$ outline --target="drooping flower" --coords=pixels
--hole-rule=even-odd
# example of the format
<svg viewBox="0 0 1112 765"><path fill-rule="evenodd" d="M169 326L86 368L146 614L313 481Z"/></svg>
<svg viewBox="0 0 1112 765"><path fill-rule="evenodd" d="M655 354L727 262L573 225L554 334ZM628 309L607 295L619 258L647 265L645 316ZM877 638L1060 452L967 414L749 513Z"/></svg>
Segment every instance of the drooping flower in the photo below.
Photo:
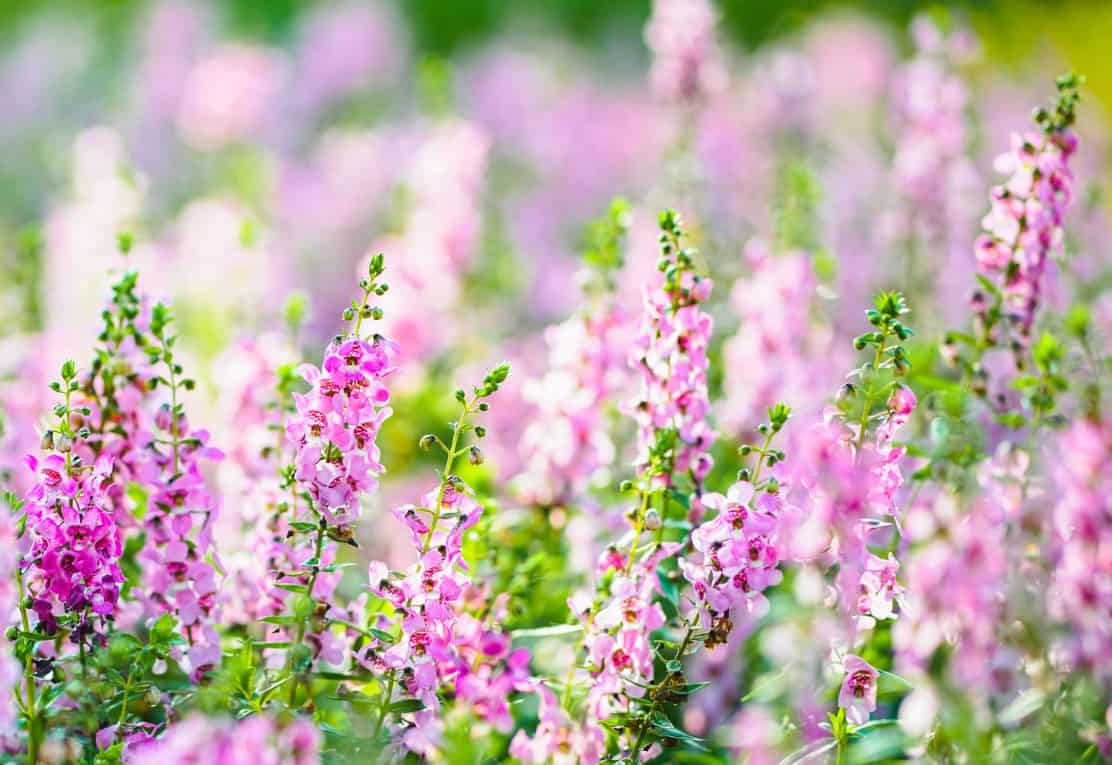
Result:
<svg viewBox="0 0 1112 765"><path fill-rule="evenodd" d="M838 706L846 711L846 720L855 725L864 725L877 705L877 681L879 674L876 669L863 659L854 655L847 655L844 661L844 669L845 675L839 692Z"/></svg>

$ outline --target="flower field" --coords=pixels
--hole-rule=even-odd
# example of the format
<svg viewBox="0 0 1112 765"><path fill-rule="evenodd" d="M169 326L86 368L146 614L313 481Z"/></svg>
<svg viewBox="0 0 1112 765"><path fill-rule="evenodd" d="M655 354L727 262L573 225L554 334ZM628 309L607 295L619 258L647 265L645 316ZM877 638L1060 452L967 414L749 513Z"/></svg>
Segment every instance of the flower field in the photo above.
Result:
<svg viewBox="0 0 1112 765"><path fill-rule="evenodd" d="M244 22L243 5L163 0L32 13L0 41L0 275L0 763L63 765L623 764L1112 763L1112 231L1104 188L1110 169L1106 71L1074 72L1078 49L1041 40L1006 58L981 14L937 7L899 19L828 9L744 45L734 2L654 0L632 21L619 12L592 33L559 31L526 12L443 53L430 45L492 4L430 6L348 1L294 6L264 33Z"/></svg>

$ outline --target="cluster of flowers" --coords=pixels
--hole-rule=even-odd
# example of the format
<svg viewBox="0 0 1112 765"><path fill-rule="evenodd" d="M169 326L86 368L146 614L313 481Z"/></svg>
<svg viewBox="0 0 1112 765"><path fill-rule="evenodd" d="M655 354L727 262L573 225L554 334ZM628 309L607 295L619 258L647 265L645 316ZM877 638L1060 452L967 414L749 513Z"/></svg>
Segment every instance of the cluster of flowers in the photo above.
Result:
<svg viewBox="0 0 1112 765"><path fill-rule="evenodd" d="M188 419L180 396L194 386L184 375L167 308L136 295L133 274L115 289L96 358L85 376L63 366L58 425L29 464L36 478L21 507L25 526L0 524L19 560L0 558L18 587L0 593L14 624L3 638L18 662L0 667L17 685L12 715L31 762L90 759L91 750L58 753L46 746L97 747L97 765L212 762L306 765L337 757L455 762L459 726L526 763L588 763L671 759L665 747L699 748L686 699L700 689L697 660L732 652L776 605L777 629L792 630L794 597L816 606L819 640L835 657L800 724L783 735L839 751L870 732L889 664L933 681L937 662L972 687L1052 669L1005 649L1019 612L1006 599L1018 552L1007 549L1041 519L1022 514L1039 496L1029 469L1037 455L995 432L999 458L947 463L943 417L931 422L931 447L910 451L924 463L912 503L904 486L910 448L898 442L917 413L901 293L882 293L866 316L872 328L853 343L869 353L813 427L789 434L793 460L772 444L791 414L777 394L798 395L811 421L816 366L832 366L824 339L815 338L808 308L820 277L802 252L747 251L754 278L733 292L743 331L725 346L725 371L716 366L710 285L674 211L661 215L661 255L635 330L613 294L549 332L551 370L526 393L542 416L524 433L520 499L543 510L566 504L594 522L590 483L616 455L604 409L631 378L639 388L626 408L636 426L633 480L623 481L627 524L603 551L586 587L569 600L569 623L517 631L521 588L494 586L483 576L504 557L572 582L579 572L552 559L562 525L554 522L520 549L492 550L512 519L488 517L478 418L508 377L509 365L496 366L472 392L456 391L460 411L449 440L426 434L418 446L447 456L435 488L391 513L407 534L410 565L376 562L343 580L365 501L385 472L378 441L392 412L389 385L400 359L426 356L454 342L447 324L475 248L485 137L462 123L441 123L423 149L409 179L413 198L403 249L435 254L405 259L406 312L391 316L391 338L363 332L364 321L381 319L383 256L371 256L360 300L344 312L351 327L326 345L321 364L286 365L247 345L234 409L231 463L240 513L221 522L209 462L224 457ZM1058 439L1054 533L1043 561L1025 561L1031 591L1048 581L1049 610L1062 628L1053 669L1098 679L1107 697L1109 642L1108 427L1093 412ZM1061 238L1061 218L1069 198L1075 81L1066 80L1056 109L1038 115L1043 132L1016 145L1012 180L998 190L977 252L999 303L975 302L983 330L1008 314L1025 355L1047 257ZM713 10L705 0L658 0L648 32L662 93L691 106L714 82ZM957 158L960 103L952 80L926 69L916 87L944 97L937 115L917 101L896 167L925 209L937 200L923 179ZM723 480L732 462L718 444L710 402L721 370L727 387L743 386L728 424L746 433L759 409L769 409L762 442L738 450L756 463ZM519 642L579 635L564 681L538 675L550 657ZM973 465L983 480L967 509L958 506L959 482L939 488L930 479ZM253 532L237 563L226 567L215 545L223 523ZM1027 388L1055 387L1059 358L1049 346L1034 355L1040 376L1023 380ZM815 725L832 669L844 674L830 723ZM755 667L792 641L752 640ZM843 628L823 629L835 603ZM57 635L72 634L79 658ZM949 734L922 743L945 748Z"/></svg>
<svg viewBox="0 0 1112 765"><path fill-rule="evenodd" d="M731 392L720 415L724 422L735 430L751 425L779 400L792 401L796 411L807 410L817 397L816 371L808 363L808 357L830 343L815 330L808 311L816 291L817 282L809 256L805 252L774 253L766 241L755 239L746 244L744 256L750 271L746 278L737 280L730 294L730 301L741 322L737 332L725 342L723 349L724 387ZM765 360L760 365L751 362L758 358Z"/></svg>
<svg viewBox="0 0 1112 765"><path fill-rule="evenodd" d="M636 469L656 488L671 487L674 476L691 473L697 486L706 477L713 465L710 449L716 435L706 419L710 409L707 386L708 346L714 320L699 306L711 295L712 281L696 273L694 266L695 250L681 246L683 234L679 217L673 210L661 214L661 247L663 255L657 266L664 278L660 285L646 292L641 323L630 350L630 364L637 371L640 385L636 398L626 406L638 425Z"/></svg>
<svg viewBox="0 0 1112 765"><path fill-rule="evenodd" d="M76 365L68 360L61 369L61 380L52 384L53 390L65 393L65 403L59 410L59 432L47 431L43 438L43 448L50 450L40 457L29 455L25 463L37 480L25 496L23 505L31 543L20 563L32 600L31 607L48 635L58 631L58 616L66 615L74 618L74 641L83 642L92 632L99 632L101 641L107 626L95 627L94 618L107 619L115 615L124 578L119 566L122 544L121 533L112 515L108 494L114 460L106 454L89 465L80 456L83 450L75 447L75 441L88 433L74 431L71 403L79 388Z"/></svg>
<svg viewBox="0 0 1112 765"><path fill-rule="evenodd" d="M499 732L508 733L514 728L508 701L512 692L532 691L536 686L529 673L529 651L511 649L509 636L500 627L505 605L489 601L481 587L472 581L462 550L465 533L479 522L484 510L466 485L452 472L456 459L466 453L473 464L482 461L478 446L466 447L461 438L469 429L482 438L486 430L466 423L466 418L490 408L486 400L507 380L509 365L496 366L469 397L461 388L455 395L462 408L449 445L430 433L422 438L424 448L441 447L447 458L440 484L423 498L422 505L402 505L392 513L407 528L418 558L406 571L393 574L383 562L371 562L368 573L369 589L393 608L392 633L380 632L376 637L378 645L370 646L359 656L359 661L389 678L378 723L380 733L389 708L399 717L393 731L396 742L410 751L431 757L441 744L443 722L441 696L456 698ZM395 689L404 695L401 707L394 698Z"/></svg>
<svg viewBox="0 0 1112 765"><path fill-rule="evenodd" d="M1077 138L1070 128L1075 119L1078 79L1071 75L1059 79L1060 96L1051 110L1039 109L1035 117L1042 131L1012 134L1010 152L997 159L996 168L1010 177L992 190L990 210L982 222L984 232L976 241L976 256L981 272L997 282L1002 294L1003 305L996 308L1007 318L1011 341L1021 350L1029 346L1031 330L1043 291L1043 276L1049 257L1061 246L1064 213L1072 198L1074 184L1070 161L1077 149ZM988 296L978 290L971 301L978 320L978 327L990 342L997 343L1003 340L993 332L997 325Z"/></svg>
<svg viewBox="0 0 1112 765"><path fill-rule="evenodd" d="M188 718L173 725L163 737L138 747L129 761L132 765L241 765L317 765L320 761L320 735L315 725L304 719L295 719L284 725L267 716L257 715L235 723L217 721L200 716Z"/></svg>
<svg viewBox="0 0 1112 765"><path fill-rule="evenodd" d="M611 273L621 267L621 247L629 226L629 210L621 199L613 204L608 217L596 225L596 241L585 257L593 270L585 270L582 277L590 302L587 308L544 331L549 363L543 377L527 382L523 392L525 399L536 408L536 418L522 432L521 448L528 457L523 470L514 482L523 501L534 506L567 506L590 501L586 491L591 478L614 461L616 449L608 434L604 414L605 407L627 384L629 377L625 348L633 330L631 313L614 297Z"/></svg>
<svg viewBox="0 0 1112 765"><path fill-rule="evenodd" d="M1053 512L1055 569L1048 610L1067 628L1061 642L1061 657L1071 668L1096 675L1104 682L1112 682L1112 613L1107 605L1112 602L1112 453L1112 426L1107 422L1089 420L1076 422L1060 438L1058 469L1059 498Z"/></svg>

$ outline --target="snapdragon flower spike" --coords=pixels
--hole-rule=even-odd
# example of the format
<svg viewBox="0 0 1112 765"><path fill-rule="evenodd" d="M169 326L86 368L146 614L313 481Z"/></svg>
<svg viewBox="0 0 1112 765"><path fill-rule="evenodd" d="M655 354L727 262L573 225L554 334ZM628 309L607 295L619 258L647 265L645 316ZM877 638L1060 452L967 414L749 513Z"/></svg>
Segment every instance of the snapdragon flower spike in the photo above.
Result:
<svg viewBox="0 0 1112 765"><path fill-rule="evenodd" d="M196 716L171 724L164 735L153 741L133 746L126 761L132 765L257 765L319 765L321 737L315 725L307 719L296 718L284 723L263 715L255 715L236 722L224 721Z"/></svg>
<svg viewBox="0 0 1112 765"><path fill-rule="evenodd" d="M758 618L768 611L768 603L762 591L780 582L782 575L777 567L780 560L780 516L792 510L786 507L782 483L788 476L781 463L783 453L770 448L772 437L782 429L790 414L788 407L779 403L769 411L771 422L760 429L767 434L764 444L756 449L758 461L753 475L745 470L742 478L730 488L726 496L716 493L705 494L700 498L704 507L715 512L714 517L695 528L691 535L691 545L697 556L681 558L679 564L684 577L691 586L698 626L706 635L704 642L708 649L726 643L735 621L743 616ZM761 481L761 470L769 462L772 474L767 480ZM752 453L753 447L743 447L743 453Z"/></svg>
<svg viewBox="0 0 1112 765"><path fill-rule="evenodd" d="M535 406L536 414L521 436L521 451L528 456L523 472L513 480L520 498L532 505L549 507L574 505L581 501L591 478L614 461L616 449L606 430L605 405L627 382L626 350L632 329L629 313L613 299L613 272L622 266L621 246L629 224L628 206L620 199L613 203L608 215L591 227L595 240L583 258L592 270L586 272L588 294L595 299L592 305L561 323L547 328L543 336L548 349L548 368L543 377L525 383L524 398Z"/></svg>
<svg viewBox="0 0 1112 765"><path fill-rule="evenodd" d="M713 282L695 273L694 250L682 247L683 232L678 214L668 209L660 217L662 256L657 266L664 276L660 285L647 291L644 298L642 321L629 356L630 364L640 375L640 392L626 407L638 425L636 468L654 489L672 486L674 476L690 473L697 485L705 478L714 464L709 451L716 435L706 419L710 409L707 387L707 348L713 328L713 319L699 305L709 297Z"/></svg>
<svg viewBox="0 0 1112 765"><path fill-rule="evenodd" d="M724 343L722 350L725 400L720 404L721 422L735 432L752 427L776 401L790 400L797 409L808 411L826 397L826 391L812 361L820 355L829 355L828 341L812 321L810 309L818 284L809 253L798 251L774 253L767 242L754 238L745 245L743 256L750 270L746 277L737 279L730 293L730 302L741 322L737 332Z"/></svg>
<svg viewBox="0 0 1112 765"><path fill-rule="evenodd" d="M372 298L384 295L389 287L379 280L385 270L385 256L377 254L370 259L367 276L360 282L363 298L344 311L344 320L352 322L351 331L329 343L321 366L301 365L297 371L311 387L307 394L293 393L295 411L290 414L286 428L287 440L293 452L293 464L286 469L286 482L293 493L286 518L276 518L269 554L274 568L272 604L288 600L276 591L297 588L303 607L294 630L276 629L277 643L292 639L294 650L288 652L288 667L291 673L309 669L318 660L334 665L342 664L357 633L347 629L342 637L330 627L334 620L348 621L333 596L341 575L334 567L337 542L353 544L354 524L359 515L362 493L378 488L378 477L383 471L377 439L381 425L391 414L386 379L395 372L396 344L376 333L368 341L362 333L363 321L382 319L382 309L371 304ZM290 705L295 702L299 682L290 683Z"/></svg>
<svg viewBox="0 0 1112 765"><path fill-rule="evenodd" d="M1078 139L1072 130L1082 77L1067 75L1057 79L1058 95L1051 109L1037 109L1033 117L1041 130L1012 134L1010 152L997 159L995 168L1010 177L992 190L990 210L982 222L983 234L977 238L975 249L978 268L999 300L993 302L980 290L971 299L980 342L986 345L997 345L1004 339L997 336L1001 318L1007 319L1002 328L1008 331L1018 366L1023 367L1023 354L1030 343L1032 326L1042 297L1044 272L1049 258L1060 248L1063 235L1062 222L1073 195L1074 180L1069 161L1077 151Z"/></svg>
<svg viewBox="0 0 1112 765"><path fill-rule="evenodd" d="M179 657L196 680L219 664L221 656L220 637L215 627L220 621L219 583L211 557L214 553L212 531L221 504L210 488L201 467L203 460L222 460L223 452L209 445L209 431L191 427L180 399L181 391L194 388L193 380L181 377L184 371L173 350L176 338L168 333L172 317L166 305L156 303L151 310L150 335L145 350L152 362L160 364L158 376L152 379L152 389L167 388L169 400L156 407L153 419L155 433L149 445L156 471L147 481L150 495L147 513L143 519L147 540L138 557L143 565L143 580L136 597L145 605L147 618L173 613L188 644Z"/></svg>
<svg viewBox="0 0 1112 765"><path fill-rule="evenodd" d="M118 525L128 533L135 533L140 529L125 488L130 482L147 486L157 479L164 456L156 441L158 359L148 353L153 304L148 295L138 292L138 273L131 271L123 274L112 287L112 295L102 313L103 327L98 339L100 344L87 372L82 376L77 409L74 414L74 428L88 430L89 437L75 444L75 454L90 463L103 455L111 456L116 466L109 492L113 514Z"/></svg>
<svg viewBox="0 0 1112 765"><path fill-rule="evenodd" d="M30 544L20 563L41 632L53 636L62 619L72 631L74 641L83 644L92 632L102 639L108 622L115 614L124 578L118 562L122 552L122 535L113 518L108 495L114 460L106 454L89 466L74 451L74 444L87 434L72 429L73 399L79 388L76 367L71 360L62 366L61 381L51 385L54 390L64 392L66 402L55 408L60 420L56 431L48 431L42 442L51 450L38 457L29 455L25 464L35 476L35 483L25 496L23 507Z"/></svg>
<svg viewBox="0 0 1112 765"><path fill-rule="evenodd" d="M600 585L594 596L587 592L578 593L568 601L573 615L582 622L584 633L582 644L589 684L581 723L568 730L573 749L582 753L584 764L597 765L600 752L594 743L605 737L605 722L618 715L631 714L653 680L655 652L651 634L666 624L665 612L655 599L660 587L657 571L661 561L674 555L682 546L678 543L651 543L647 552L638 555L632 547L627 555L610 549L601 556L598 567ZM569 677L569 688L576 675L574 671ZM623 746L628 747L633 741L625 741Z"/></svg>
<svg viewBox="0 0 1112 765"><path fill-rule="evenodd" d="M806 559L826 556L839 563L837 584L844 610L865 627L873 620L895 617L902 589L895 580L896 561L880 561L869 550L870 534L899 524L898 493L903 484L902 461L907 448L896 444L894 438L911 417L917 402L913 391L899 381L911 368L900 343L912 334L900 318L908 310L902 294L883 293L866 315L875 330L855 338L855 349L873 349L873 359L854 371L840 392L837 404L824 412L824 422L812 429L792 469L808 496L810 515L792 536L793 556Z"/></svg>
<svg viewBox="0 0 1112 765"><path fill-rule="evenodd" d="M535 683L528 674L529 652L510 649L509 637L497 625L504 620L505 600L489 603L472 582L462 551L464 534L480 520L484 510L465 483L452 472L456 459L465 454L475 454L478 447L466 445L463 435L472 430L478 436L484 432L467 419L490 408L487 401L508 377L509 365L503 363L491 371L469 397L462 388L455 393L462 410L448 445L432 434L421 437L421 448L440 447L447 455L440 483L426 494L420 505L403 505L392 512L409 531L418 559L406 571L391 573L383 562L371 562L368 572L370 591L391 605L396 615L392 644L382 643L373 654L360 656L362 663L388 677L376 730L412 752L431 757L439 747L443 725L442 698L452 698L464 703L481 718L505 734L513 729L506 698L514 691L533 691ZM417 708L394 713L397 719L386 729L395 690ZM484 603L475 613L467 607L471 599Z"/></svg>
<svg viewBox="0 0 1112 765"><path fill-rule="evenodd" d="M945 256L950 237L965 222L961 206L963 189L971 185L977 175L967 154L969 135L966 113L969 89L954 70L969 48L962 31L946 34L926 14L913 19L911 30L916 47L915 56L899 69L893 79L893 118L896 142L892 163L893 184L899 199L898 233L910 248L923 243L934 253ZM915 272L909 269L908 278L914 278Z"/></svg>
<svg viewBox="0 0 1112 765"><path fill-rule="evenodd" d="M377 254L371 261L369 279L363 280L364 298L362 306L355 304L345 312L345 318L356 322L351 333L330 342L320 368L304 364L298 371L311 387L307 394L293 394L297 410L287 427L287 435L296 448L294 463L296 480L308 491L316 509L338 535L347 535L360 514L360 494L378 488L377 476L383 472L377 440L379 429L392 412L388 405L390 394L384 382L396 369L393 362L399 349L395 343L378 334L368 340L359 335L363 319L382 317L381 309L368 305L369 296L385 294L387 285L375 283L384 269L384 258Z"/></svg>
<svg viewBox="0 0 1112 765"><path fill-rule="evenodd" d="M286 482L282 469L292 451L285 435L286 418L292 410L292 388L300 382L293 369L294 352L285 341L272 334L262 338L237 342L218 362L217 370L232 407L225 415L231 427L227 435L228 459L223 463L220 475L222 492L234 499L227 504L237 512L224 514L220 533L228 531L229 542L221 545L221 555L230 585L229 599L223 611L224 624L250 624L259 619L281 615L292 593L276 587L272 571L293 571L299 562L290 559L289 531L292 485Z"/></svg>

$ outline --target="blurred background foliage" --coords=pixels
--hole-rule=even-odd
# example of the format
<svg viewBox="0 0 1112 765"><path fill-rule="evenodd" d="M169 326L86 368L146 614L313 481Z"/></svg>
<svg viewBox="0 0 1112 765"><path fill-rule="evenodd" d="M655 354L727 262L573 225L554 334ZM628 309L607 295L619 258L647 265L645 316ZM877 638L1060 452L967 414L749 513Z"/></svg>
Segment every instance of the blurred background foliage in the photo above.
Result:
<svg viewBox="0 0 1112 765"><path fill-rule="evenodd" d="M750 50L798 31L820 15L842 10L864 13L903 29L917 13L957 11L967 18L985 46L994 65L1018 65L1042 37L1049 38L1069 64L1087 73L1089 87L1107 109L1112 102L1112 58L1106 48L1112 27L1112 4L1103 0L959 0L943 3L926 0L719 0L721 35ZM458 54L518 25L560 32L589 47L601 47L611 38L638 35L651 8L651 0L404 0L395 4L405 17L418 53L432 57ZM20 33L20 26L37 13L71 13L78 22L96 24L107 60L120 51L142 9L149 4L142 0L0 0L0 43L8 43ZM273 44L285 43L301 17L316 5L312 0L226 0L216 5L224 12L229 33Z"/></svg>

